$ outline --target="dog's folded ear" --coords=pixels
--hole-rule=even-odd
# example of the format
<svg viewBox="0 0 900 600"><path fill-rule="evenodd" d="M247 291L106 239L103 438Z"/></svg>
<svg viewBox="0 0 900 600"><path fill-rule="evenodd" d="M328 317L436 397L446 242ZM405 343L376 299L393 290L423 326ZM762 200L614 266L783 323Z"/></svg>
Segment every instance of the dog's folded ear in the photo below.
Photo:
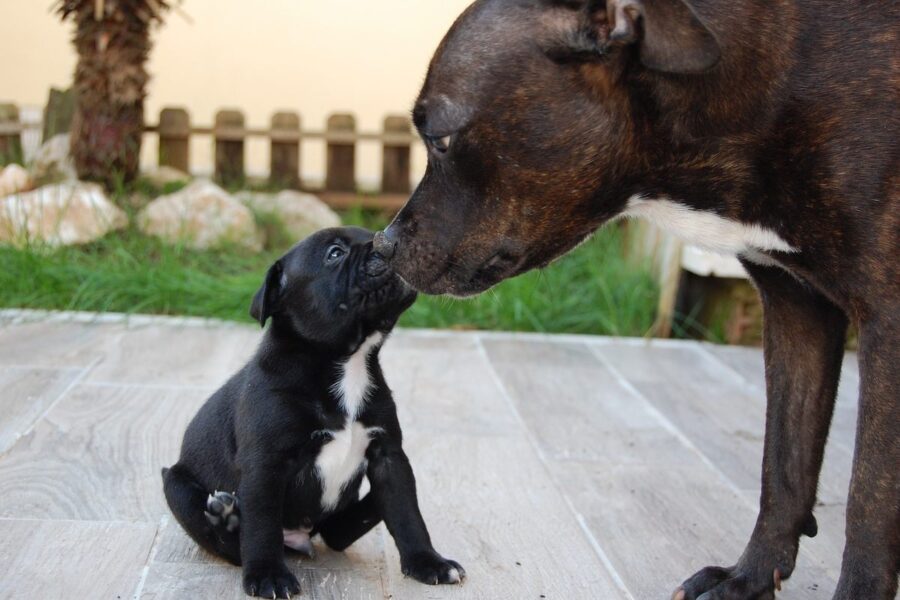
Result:
<svg viewBox="0 0 900 600"><path fill-rule="evenodd" d="M261 287L255 295L252 301L250 311L250 315L259 322L261 326L265 326L266 322L271 315L278 310L278 302L281 294L283 270L282 265L280 261L276 261L270 268Z"/></svg>
<svg viewBox="0 0 900 600"><path fill-rule="evenodd" d="M567 8L578 16L578 23L573 22L561 32L557 30L555 43L551 43L547 49L549 55L556 60L596 60L617 48L635 46L641 63L648 68L663 72L682 74L701 73L711 68L719 61L721 50L716 38L697 16L687 0L549 0L551 6Z"/></svg>
<svg viewBox="0 0 900 600"><path fill-rule="evenodd" d="M609 30L609 45L623 45L637 43L641 62L648 68L665 72L686 74L703 72L714 66L720 58L720 47L714 36L700 20L685 0L606 0L606 14Z"/></svg>

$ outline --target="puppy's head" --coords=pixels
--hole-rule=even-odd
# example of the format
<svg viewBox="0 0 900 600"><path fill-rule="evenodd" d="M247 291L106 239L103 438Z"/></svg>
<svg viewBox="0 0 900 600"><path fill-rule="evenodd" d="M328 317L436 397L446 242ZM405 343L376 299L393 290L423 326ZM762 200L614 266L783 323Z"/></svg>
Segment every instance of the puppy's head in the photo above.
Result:
<svg viewBox="0 0 900 600"><path fill-rule="evenodd" d="M271 317L278 329L315 343L335 348L351 347L377 331L388 333L402 313L413 303L416 295L372 248L372 232L354 226L321 230L298 243L270 268L263 284L253 299L250 314L263 325Z"/></svg>
<svg viewBox="0 0 900 600"><path fill-rule="evenodd" d="M720 56L716 40L692 10L690 0L478 0L458 19L437 50L413 112L413 120L428 149L428 168L419 186L388 229L378 236L376 245L408 283L424 292L466 295L482 291L501 280L545 264L574 247L604 222L624 208L637 173L647 160L640 142L647 126L635 112L635 88L626 81L650 70L668 77L686 77L713 67Z"/></svg>

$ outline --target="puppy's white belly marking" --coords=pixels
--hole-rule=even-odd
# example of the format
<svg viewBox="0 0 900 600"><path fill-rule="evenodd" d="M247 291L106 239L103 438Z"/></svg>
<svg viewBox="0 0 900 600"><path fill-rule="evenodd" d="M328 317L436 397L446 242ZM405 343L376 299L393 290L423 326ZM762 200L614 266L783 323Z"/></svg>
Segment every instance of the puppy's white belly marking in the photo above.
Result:
<svg viewBox="0 0 900 600"><path fill-rule="evenodd" d="M756 224L747 224L719 216L713 213L697 210L683 204L666 199L649 199L639 195L630 198L622 215L628 217L639 217L647 220L692 244L711 251L725 254L742 255L755 262L761 262L765 251L796 252L799 251L789 244L774 231Z"/></svg>
<svg viewBox="0 0 900 600"><path fill-rule="evenodd" d="M334 439L323 446L316 460L317 473L322 484L322 494L321 505L327 510L335 507L345 486L358 472L365 462L365 452L370 441L370 434L379 428L367 428L355 420L368 397L372 384L367 362L369 354L383 341L383 333L377 332L368 337L342 366L340 379L333 384L331 391L338 397L342 410L347 414L347 424L343 430L331 431Z"/></svg>
<svg viewBox="0 0 900 600"><path fill-rule="evenodd" d="M353 422L347 427L338 431L332 431L334 439L323 446L316 460L317 473L322 484L322 494L321 503L323 508L327 510L335 507L339 501L342 490L365 464L365 453L371 438L371 434L381 428L367 428L358 422Z"/></svg>

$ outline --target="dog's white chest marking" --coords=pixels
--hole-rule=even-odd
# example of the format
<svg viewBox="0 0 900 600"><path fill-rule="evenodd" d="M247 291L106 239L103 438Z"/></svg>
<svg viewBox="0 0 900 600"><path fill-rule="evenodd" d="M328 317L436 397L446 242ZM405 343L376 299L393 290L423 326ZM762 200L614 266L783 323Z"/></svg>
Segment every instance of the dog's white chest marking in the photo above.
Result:
<svg viewBox="0 0 900 600"><path fill-rule="evenodd" d="M798 251L772 230L756 224L748 224L722 217L710 212L700 211L680 203L665 199L648 199L638 195L629 199L623 216L644 218L663 229L696 246L715 252L724 254L741 255L756 262L760 259L764 261L766 257L760 253L768 251L793 252Z"/></svg>
<svg viewBox="0 0 900 600"><path fill-rule="evenodd" d="M334 439L323 446L316 461L317 470L323 488L321 502L324 509L333 509L337 504L343 489L365 464L365 453L370 441L372 430L378 428L367 428L358 422L354 422L341 430L332 432Z"/></svg>
<svg viewBox="0 0 900 600"><path fill-rule="evenodd" d="M349 421L355 421L359 411L366 399L372 385L367 363L368 357L371 352L383 340L383 335L378 332L368 337L354 354L346 361L341 369L341 376L332 386L332 392L339 397L341 407L347 415Z"/></svg>
<svg viewBox="0 0 900 600"><path fill-rule="evenodd" d="M346 416L346 424L343 429L331 431L334 439L323 446L316 460L317 472L322 485L322 507L327 510L335 507L339 501L342 490L364 465L366 452L373 432L376 428L367 428L356 420L371 388L372 383L367 364L368 356L383 339L382 333L376 333L366 339L357 351L346 361L341 370L341 376L332 387L332 391L339 399L340 405Z"/></svg>

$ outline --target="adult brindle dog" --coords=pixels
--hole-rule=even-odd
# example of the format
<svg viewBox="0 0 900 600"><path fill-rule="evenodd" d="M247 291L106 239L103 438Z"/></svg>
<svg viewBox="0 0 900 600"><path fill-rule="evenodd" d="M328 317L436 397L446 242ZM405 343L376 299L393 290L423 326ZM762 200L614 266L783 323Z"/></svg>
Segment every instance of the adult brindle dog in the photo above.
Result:
<svg viewBox="0 0 900 600"><path fill-rule="evenodd" d="M622 215L645 217L702 245L738 255L760 291L765 311L765 353L768 402L760 513L747 548L734 566L705 568L685 581L675 594L676 599L767 599L794 570L800 535L816 535L814 509L818 476L833 409L848 321L858 325L861 381L857 439L847 512L846 545L835 599L894 599L900 562L900 140L900 3L896 0L608 0L479 0L460 17L438 49L412 116L429 149L428 168L420 186L375 246L407 281L426 293L475 294L504 279L544 265L577 245L606 221Z"/></svg>

